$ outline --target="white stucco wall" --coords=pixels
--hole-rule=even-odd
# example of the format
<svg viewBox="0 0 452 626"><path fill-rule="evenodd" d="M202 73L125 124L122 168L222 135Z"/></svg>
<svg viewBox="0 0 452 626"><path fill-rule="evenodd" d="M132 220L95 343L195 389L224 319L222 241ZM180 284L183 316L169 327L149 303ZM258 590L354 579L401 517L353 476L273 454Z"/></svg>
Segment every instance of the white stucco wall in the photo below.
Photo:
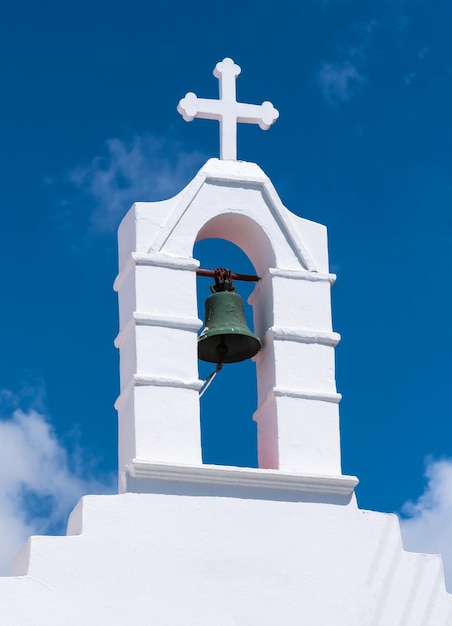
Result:
<svg viewBox="0 0 452 626"><path fill-rule="evenodd" d="M52 626L90 624L98 626L122 626L126 623L199 626L266 625L365 626L449 626L452 622L452 598L445 593L440 557L403 552L396 516L359 510L352 496L328 492L328 488L301 478L299 485L272 484L271 477L257 485L246 476L214 481L198 477L192 482L140 478L133 487L158 493L130 493L114 496L86 496L73 513L69 525L71 536L62 538L33 537L16 564L16 577L0 580L0 612L2 626Z"/></svg>

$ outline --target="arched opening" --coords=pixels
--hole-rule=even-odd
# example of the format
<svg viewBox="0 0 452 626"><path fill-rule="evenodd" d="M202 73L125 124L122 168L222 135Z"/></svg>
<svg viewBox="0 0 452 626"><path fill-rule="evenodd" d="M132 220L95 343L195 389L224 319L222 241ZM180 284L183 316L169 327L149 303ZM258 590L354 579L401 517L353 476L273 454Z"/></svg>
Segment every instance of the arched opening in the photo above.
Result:
<svg viewBox="0 0 452 626"><path fill-rule="evenodd" d="M261 226L254 220L240 213L231 213L228 212L220 214L206 222L198 233L197 242L207 238L214 238L218 237L234 244L245 254L248 259L254 266L255 270L259 275L263 275L270 267L275 267L275 256L272 244Z"/></svg>
<svg viewBox="0 0 452 626"><path fill-rule="evenodd" d="M225 364L205 394L200 400L202 457L203 463L249 467L257 467L257 437L256 424L252 418L257 402L256 366L253 361L247 360L239 363ZM202 268L213 269L220 267L228 268L237 273L256 274L256 270L248 258L238 246L225 240L212 238L198 241L194 249L194 257L199 260ZM198 314L203 321L205 300L210 294L210 287L213 283L213 278L197 277ZM255 284L238 281L234 284L244 301L246 318L249 328L253 329L253 319L252 308L247 304L247 300ZM215 368L215 364L199 361L199 377L204 380Z"/></svg>

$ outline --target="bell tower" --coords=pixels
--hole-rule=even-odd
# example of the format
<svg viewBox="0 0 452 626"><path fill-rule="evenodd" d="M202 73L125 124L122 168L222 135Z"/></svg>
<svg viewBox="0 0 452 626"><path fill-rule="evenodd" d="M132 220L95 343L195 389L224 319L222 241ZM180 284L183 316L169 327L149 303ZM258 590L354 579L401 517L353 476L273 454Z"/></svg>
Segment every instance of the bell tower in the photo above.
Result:
<svg viewBox="0 0 452 626"><path fill-rule="evenodd" d="M119 273L114 286L119 295L120 329L116 344L120 351L121 394L118 398L121 488L127 490L127 481L157 464L162 473L171 466L201 467L199 391L202 386L197 374L197 334L202 325L197 316L195 279L199 264L192 256L195 242L207 238L221 238L234 243L246 253L256 269L259 279L249 301L253 306L255 330L263 346L256 356L258 391L258 407L254 416L258 429L258 469L322 477L351 493L357 480L341 475L338 406L341 397L336 391L334 371L334 348L340 339L331 326L330 288L335 278L328 270L326 227L295 216L284 206L270 180L257 165L236 160L236 122L255 123L267 130L279 114L272 104L250 105L236 102L235 81L241 70L231 59L224 59L213 71L220 82L220 100L206 100L189 93L179 102L178 110L188 122L200 116L220 120L221 159L210 159L187 187L174 198L163 202L134 204L119 228ZM206 337L200 336L200 352Z"/></svg>

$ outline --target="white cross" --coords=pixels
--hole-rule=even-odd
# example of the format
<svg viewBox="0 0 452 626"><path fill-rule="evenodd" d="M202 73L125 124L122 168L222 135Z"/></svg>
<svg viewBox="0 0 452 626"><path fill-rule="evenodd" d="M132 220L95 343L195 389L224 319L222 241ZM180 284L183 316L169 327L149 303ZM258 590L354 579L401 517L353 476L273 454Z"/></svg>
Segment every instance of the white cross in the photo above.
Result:
<svg viewBox="0 0 452 626"><path fill-rule="evenodd" d="M192 92L187 93L185 97L180 100L177 109L185 121L191 121L196 117L207 119L216 119L220 121L220 159L237 160L237 122L258 124L263 131L269 129L279 116L278 110L274 108L271 102L266 101L259 105L240 103L236 102L236 78L242 69L229 58L225 59L217 64L213 72L214 76L219 79L219 100L199 98Z"/></svg>

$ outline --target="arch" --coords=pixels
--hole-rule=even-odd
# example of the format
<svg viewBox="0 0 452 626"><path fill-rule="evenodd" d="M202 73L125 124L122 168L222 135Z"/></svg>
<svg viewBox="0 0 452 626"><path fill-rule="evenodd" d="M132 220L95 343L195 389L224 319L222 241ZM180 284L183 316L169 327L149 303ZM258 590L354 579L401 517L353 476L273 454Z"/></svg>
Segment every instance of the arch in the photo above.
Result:
<svg viewBox="0 0 452 626"><path fill-rule="evenodd" d="M207 236L225 238L239 245L244 250L248 250L249 242L235 238L233 233L226 235L221 233L224 226L228 231L230 219L239 224L230 214L250 218L249 226L253 220L255 225L251 228L252 234L260 240L264 233L271 242L272 252L257 265L272 266L276 258L276 266L292 270L319 271L302 238L312 239L312 224L290 213L282 203L276 191L267 176L254 164L242 162L235 163L210 159L188 186L169 203L158 203L164 215L161 222L156 215L153 220L154 234L148 249L150 253L162 253L172 256L185 257L192 246L192 238L195 231L206 237L203 226L211 221L215 231ZM263 248L268 252L270 247L264 244ZM314 243L319 236L315 232ZM251 259L256 256L247 252Z"/></svg>
<svg viewBox="0 0 452 626"><path fill-rule="evenodd" d="M266 343L267 332L273 324L273 281L268 279L269 269L276 266L276 254L271 241L263 227L253 218L234 211L225 211L209 219L199 230L195 243L210 238L222 239L236 245L248 258L254 267L257 274L264 278L253 291L248 301L252 306L254 325L254 330L260 338L263 344L261 352L254 358L256 365L253 378L257 387L257 407L261 404L271 388L275 386L275 364L272 341L268 347ZM265 438L258 434L257 441L257 449L258 457L263 460L267 455ZM268 467L278 468L278 459L272 457L270 461L266 461ZM265 424L261 431L267 432L268 428ZM258 413L257 408L252 420Z"/></svg>
<svg viewBox="0 0 452 626"><path fill-rule="evenodd" d="M233 212L226 212L218 215L207 221L200 229L196 238L195 243L208 238L214 238L223 239L237 245L246 255L254 266L258 274L261 276L271 267L275 267L275 253L273 247L269 238L260 225L254 220L247 216Z"/></svg>
<svg viewBox="0 0 452 626"><path fill-rule="evenodd" d="M207 392L200 401L201 450L203 463L249 467L257 467L257 426L253 418L257 405L257 376L255 363L250 360L225 365ZM196 242L194 253L203 266L210 269L220 266L227 267L240 273L255 274L256 270L251 261L241 248L228 240L211 239L206 237ZM197 277L198 316L204 320L204 310L205 298L209 296L213 280L205 277ZM248 296L254 287L254 283L238 282L235 285L245 304ZM212 372L215 366L211 363L198 361L199 378L203 380ZM253 328L252 315L252 307L244 304L248 327Z"/></svg>

